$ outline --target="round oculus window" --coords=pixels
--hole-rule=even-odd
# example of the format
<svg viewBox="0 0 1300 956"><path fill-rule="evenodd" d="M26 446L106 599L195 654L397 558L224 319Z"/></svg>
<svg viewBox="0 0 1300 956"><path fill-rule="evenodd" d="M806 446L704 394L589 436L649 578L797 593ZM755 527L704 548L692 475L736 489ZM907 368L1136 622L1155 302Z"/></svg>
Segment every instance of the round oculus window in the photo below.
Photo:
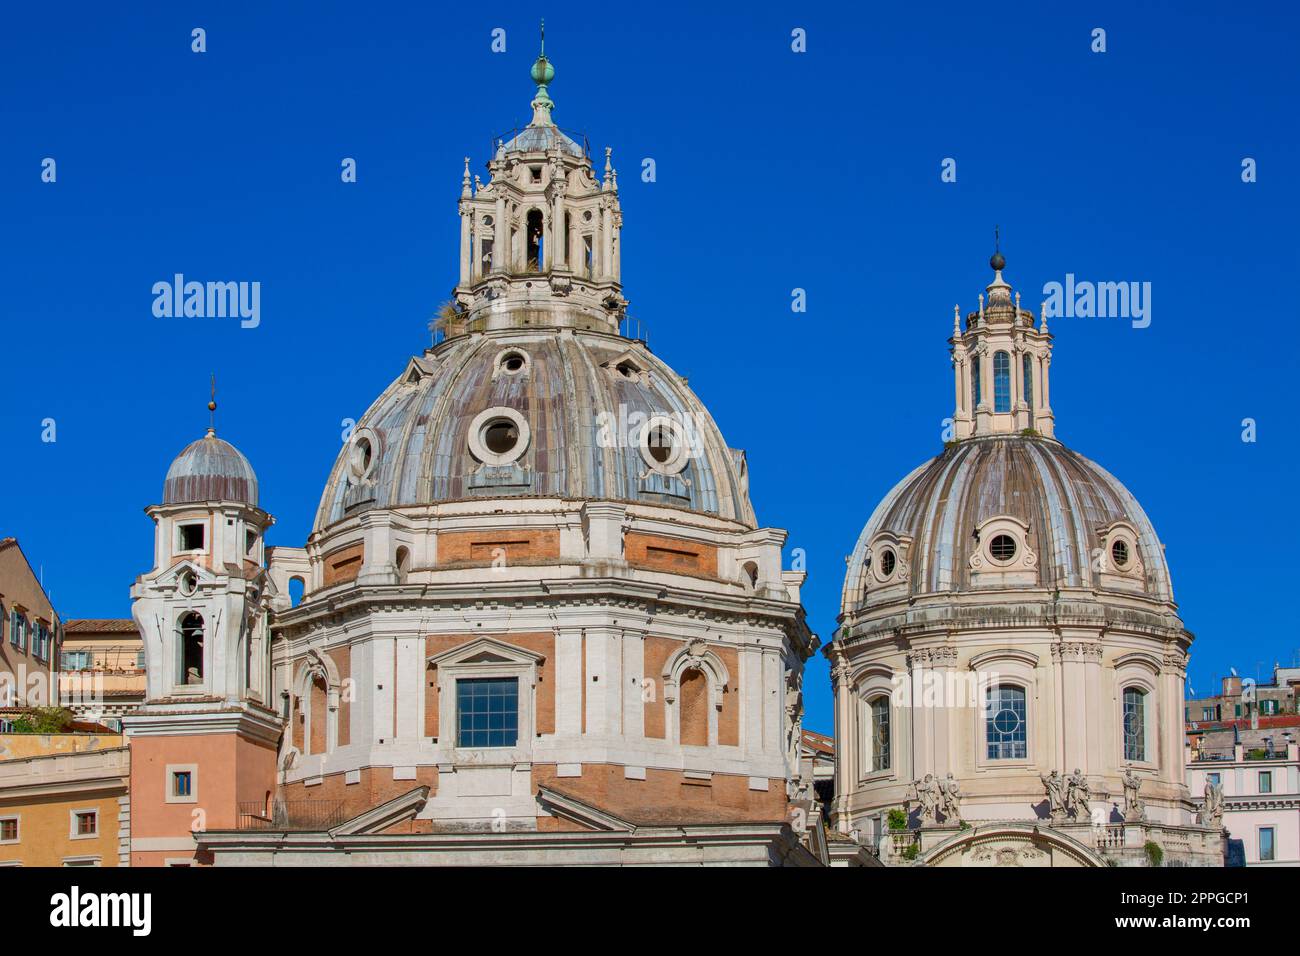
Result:
<svg viewBox="0 0 1300 956"><path fill-rule="evenodd" d="M1006 534L998 534L991 541L989 545L989 553L995 561L1003 563L1011 561L1017 553L1017 545L1015 539Z"/></svg>
<svg viewBox="0 0 1300 956"><path fill-rule="evenodd" d="M893 574L896 568L896 555L892 549L886 549L881 553L880 564L880 572L883 578L888 578Z"/></svg>
<svg viewBox="0 0 1300 956"><path fill-rule="evenodd" d="M352 474L358 478L363 478L370 472L373 461L373 446L369 438L362 436L354 436L352 442L349 458L349 464Z"/></svg>
<svg viewBox="0 0 1300 956"><path fill-rule="evenodd" d="M468 438L470 452L477 459L485 464L494 466L508 464L520 458L527 449L530 438L530 430L527 422L519 412L507 407L495 407L480 412L471 423Z"/></svg>
<svg viewBox="0 0 1300 956"><path fill-rule="evenodd" d="M511 349L502 353L498 360L498 366L501 371L510 374L515 374L525 370L528 365L528 357L523 351L516 349Z"/></svg>
<svg viewBox="0 0 1300 956"><path fill-rule="evenodd" d="M675 475L684 469L690 457L690 449L685 433L680 424L668 417L657 416L646 422L641 429L639 442L642 458L651 469L662 474Z"/></svg>
<svg viewBox="0 0 1300 956"><path fill-rule="evenodd" d="M519 431L516 425L510 419L496 419L487 423L482 431L483 444L495 455L506 455L515 448L519 440Z"/></svg>
<svg viewBox="0 0 1300 956"><path fill-rule="evenodd" d="M195 575L192 571L186 571L180 577L178 583L180 592L185 596L193 595L197 589L197 579Z"/></svg>
<svg viewBox="0 0 1300 956"><path fill-rule="evenodd" d="M1111 553L1112 559L1116 567L1122 570L1127 568L1130 562L1130 551L1128 543L1125 540L1121 539L1113 542L1111 546Z"/></svg>

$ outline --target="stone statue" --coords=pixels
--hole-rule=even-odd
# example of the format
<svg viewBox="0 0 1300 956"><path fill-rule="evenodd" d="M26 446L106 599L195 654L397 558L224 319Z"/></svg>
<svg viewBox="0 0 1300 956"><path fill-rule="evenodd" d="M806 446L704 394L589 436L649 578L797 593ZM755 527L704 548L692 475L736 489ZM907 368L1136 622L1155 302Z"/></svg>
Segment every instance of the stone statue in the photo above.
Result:
<svg viewBox="0 0 1300 956"><path fill-rule="evenodd" d="M1047 775L1040 774L1040 778L1045 788L1049 806L1050 818L1052 822L1059 822L1065 819L1066 813L1065 782L1059 771L1054 769Z"/></svg>
<svg viewBox="0 0 1300 956"><path fill-rule="evenodd" d="M1139 794L1141 780L1130 767L1125 770L1123 778L1124 798L1125 802L1124 813L1125 822L1145 822L1145 805Z"/></svg>
<svg viewBox="0 0 1300 956"><path fill-rule="evenodd" d="M1204 801L1198 815L1198 820L1201 825L1218 829L1222 827L1223 805L1222 785L1207 780L1204 793Z"/></svg>
<svg viewBox="0 0 1300 956"><path fill-rule="evenodd" d="M1066 781L1066 797L1065 801L1067 813L1077 821L1091 821L1091 810L1090 806L1091 794L1089 784L1079 768L1076 768Z"/></svg>
<svg viewBox="0 0 1300 956"><path fill-rule="evenodd" d="M919 819L922 825L937 823L937 813L941 797L939 785L932 774L927 773L922 780L915 781L913 785L920 810Z"/></svg>
<svg viewBox="0 0 1300 956"><path fill-rule="evenodd" d="M941 804L941 809L947 823L951 825L958 824L962 821L959 802L961 795L959 784L952 773L948 773L945 780L938 782Z"/></svg>

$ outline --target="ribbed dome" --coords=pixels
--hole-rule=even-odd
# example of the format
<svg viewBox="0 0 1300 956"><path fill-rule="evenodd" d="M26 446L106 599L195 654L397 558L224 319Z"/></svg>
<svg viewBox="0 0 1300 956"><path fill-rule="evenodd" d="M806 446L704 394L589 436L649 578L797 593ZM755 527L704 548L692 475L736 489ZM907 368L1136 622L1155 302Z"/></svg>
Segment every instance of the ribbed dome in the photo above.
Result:
<svg viewBox="0 0 1300 956"><path fill-rule="evenodd" d="M254 506L258 505L258 485L256 476L249 462L239 450L210 431L207 435L186 447L170 465L164 483L164 505L222 500L240 502Z"/></svg>
<svg viewBox="0 0 1300 956"><path fill-rule="evenodd" d="M326 485L316 520L317 529L369 508L389 508L468 499L537 496L635 501L688 509L754 526L743 453L728 448L709 414L681 378L638 343L612 334L552 329L513 329L455 337L410 363L406 371L376 401L357 424L352 443L343 448ZM661 417L683 425L683 457L652 468L641 423ZM511 449L498 456L491 451L493 426Z"/></svg>
<svg viewBox="0 0 1300 956"><path fill-rule="evenodd" d="M864 604L864 588L870 583L867 550L882 532L912 539L906 550L909 595L974 590L971 560L981 546L974 533L985 520L1006 515L1028 525L1025 544L1036 556L1036 581L1025 588L1116 587L1114 578L1103 582L1097 558L1103 546L1103 532L1121 522L1134 529L1140 575L1134 575L1131 587L1118 588L1163 601L1172 601L1172 589L1162 547L1142 507L1120 482L1097 464L1051 440L1019 436L971 438L955 444L908 475L879 504L858 541L847 572L842 608L847 614Z"/></svg>

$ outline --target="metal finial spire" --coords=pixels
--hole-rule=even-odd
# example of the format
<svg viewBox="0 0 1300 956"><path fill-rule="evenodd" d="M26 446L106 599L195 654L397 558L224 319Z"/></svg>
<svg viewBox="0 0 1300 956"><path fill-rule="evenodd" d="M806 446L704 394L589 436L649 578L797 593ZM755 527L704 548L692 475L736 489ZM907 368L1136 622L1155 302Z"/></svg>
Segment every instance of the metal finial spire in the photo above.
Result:
<svg viewBox="0 0 1300 956"><path fill-rule="evenodd" d="M555 73L553 66L549 62L544 51L544 19L541 23L541 51L530 72L533 82L537 84L537 91L532 103L534 110L533 125L548 125L550 110L555 106L549 95L547 88L550 82L554 79Z"/></svg>
<svg viewBox="0 0 1300 956"><path fill-rule="evenodd" d="M1000 252L1000 242L999 227L995 224L995 252L990 259L990 266L995 272L999 272L1005 268L1005 258Z"/></svg>
<svg viewBox="0 0 1300 956"><path fill-rule="evenodd" d="M209 435L215 435L215 413L217 406L215 399L216 392L215 373L211 374L211 385L210 400L207 407L210 413L210 422L208 432Z"/></svg>

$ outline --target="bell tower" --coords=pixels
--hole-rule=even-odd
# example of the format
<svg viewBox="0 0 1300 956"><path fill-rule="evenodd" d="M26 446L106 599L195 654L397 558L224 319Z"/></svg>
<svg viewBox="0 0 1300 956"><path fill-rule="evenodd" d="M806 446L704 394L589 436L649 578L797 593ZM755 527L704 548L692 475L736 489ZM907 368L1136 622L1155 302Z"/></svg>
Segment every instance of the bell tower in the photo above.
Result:
<svg viewBox="0 0 1300 956"><path fill-rule="evenodd" d="M146 694L143 706L122 721L131 746L131 865L172 865L196 863L194 832L235 826L241 809L247 813L266 803L274 786L276 750L282 723L270 706L269 609L275 592L264 566L264 535L275 519L258 507L257 479L245 456L211 429L181 452L167 472L162 503L145 509L154 522L154 563L132 586L132 612L145 646Z"/></svg>
<svg viewBox="0 0 1300 956"><path fill-rule="evenodd" d="M584 137L568 134L553 123L554 103L548 92L556 71L544 52L544 31L541 52L529 73L536 88L529 125L498 137L486 184L471 176L469 156L465 160L460 197L461 234L459 280L453 293L458 315L441 319L448 334L536 325L618 332L627 304L621 293L620 238L622 218L610 148L605 150L603 178L596 179Z"/></svg>
<svg viewBox="0 0 1300 956"><path fill-rule="evenodd" d="M1036 328L1032 312L1020 308L1020 297L1002 277L1006 262L999 250L989 259L995 277L979 297L979 310L968 313L963 332L960 308L954 305L953 332L949 341L955 378L956 401L953 432L956 440L996 434L1033 434L1054 439L1054 417L1050 404L1049 374L1053 344L1045 315Z"/></svg>

